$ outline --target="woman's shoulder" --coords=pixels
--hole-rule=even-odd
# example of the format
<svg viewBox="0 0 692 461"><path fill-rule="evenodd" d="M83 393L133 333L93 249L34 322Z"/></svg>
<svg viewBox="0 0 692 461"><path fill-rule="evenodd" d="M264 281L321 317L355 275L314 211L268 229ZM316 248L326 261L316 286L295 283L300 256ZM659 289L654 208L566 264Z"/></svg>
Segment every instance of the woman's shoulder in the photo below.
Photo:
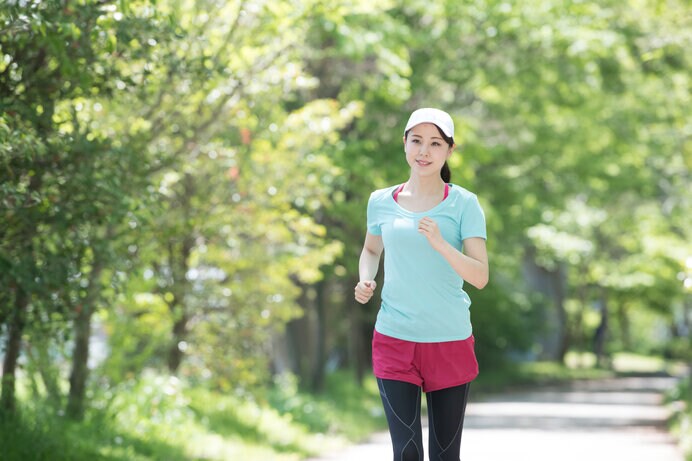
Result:
<svg viewBox="0 0 692 461"><path fill-rule="evenodd" d="M450 183L450 195L453 194L463 200L477 200L477 195L473 192L461 186L456 184Z"/></svg>
<svg viewBox="0 0 692 461"><path fill-rule="evenodd" d="M385 188L376 190L371 193L370 198L370 202L380 202L386 200L391 197L394 191L399 185L392 185L394 186L389 186Z"/></svg>

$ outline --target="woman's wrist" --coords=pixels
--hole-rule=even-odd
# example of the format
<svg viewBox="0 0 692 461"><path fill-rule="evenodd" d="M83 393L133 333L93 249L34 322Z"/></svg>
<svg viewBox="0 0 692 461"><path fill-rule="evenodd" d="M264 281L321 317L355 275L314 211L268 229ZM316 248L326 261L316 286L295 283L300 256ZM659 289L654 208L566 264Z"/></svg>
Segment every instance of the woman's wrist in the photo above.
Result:
<svg viewBox="0 0 692 461"><path fill-rule="evenodd" d="M448 242L446 240L442 239L442 243L441 241L437 246L438 247L432 247L437 251L443 256L450 255L450 256L455 252L455 248Z"/></svg>

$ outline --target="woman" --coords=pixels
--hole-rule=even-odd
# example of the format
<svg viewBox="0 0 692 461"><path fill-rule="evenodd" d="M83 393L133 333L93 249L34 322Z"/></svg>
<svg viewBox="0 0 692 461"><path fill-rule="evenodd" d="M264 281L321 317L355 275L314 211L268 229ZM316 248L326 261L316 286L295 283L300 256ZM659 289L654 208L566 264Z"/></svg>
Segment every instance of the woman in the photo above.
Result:
<svg viewBox="0 0 692 461"><path fill-rule="evenodd" d="M480 289L487 284L489 276L484 215L475 194L451 182L447 161L454 150L454 124L449 114L438 109L422 108L412 113L405 128L403 140L410 176L407 182L372 192L367 207L367 232L359 263L359 282L355 288L355 299L362 304L370 301L376 287L375 279L381 255L385 249L384 284L373 339L373 365L389 426L395 460L423 461L422 433L420 417L422 391L426 393L429 423L429 456L431 460L458 460L464 416L470 382L478 375L469 309L470 300L462 285L467 282Z"/></svg>

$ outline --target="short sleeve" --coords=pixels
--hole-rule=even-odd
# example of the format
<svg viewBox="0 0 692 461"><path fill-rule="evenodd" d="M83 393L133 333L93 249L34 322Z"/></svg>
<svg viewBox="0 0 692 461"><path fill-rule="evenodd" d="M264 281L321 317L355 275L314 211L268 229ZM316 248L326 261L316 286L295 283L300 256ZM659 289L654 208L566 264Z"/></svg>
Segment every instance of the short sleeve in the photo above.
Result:
<svg viewBox="0 0 692 461"><path fill-rule="evenodd" d="M377 215L377 209L374 198L374 194L371 194L368 202L367 209L367 230L370 234L375 235L381 235L382 233L380 222Z"/></svg>
<svg viewBox="0 0 692 461"><path fill-rule="evenodd" d="M461 216L461 240L474 237L480 237L487 240L485 215L478 201L477 196L473 195L468 201Z"/></svg>

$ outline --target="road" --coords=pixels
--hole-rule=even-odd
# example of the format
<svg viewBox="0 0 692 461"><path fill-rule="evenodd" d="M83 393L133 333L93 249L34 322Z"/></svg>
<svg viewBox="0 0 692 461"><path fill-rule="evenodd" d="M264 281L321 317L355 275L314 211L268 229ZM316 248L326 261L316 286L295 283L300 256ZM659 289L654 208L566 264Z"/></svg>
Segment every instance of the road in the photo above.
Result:
<svg viewBox="0 0 692 461"><path fill-rule="evenodd" d="M676 379L668 377L622 377L604 380L576 382L566 387L541 388L537 390L502 394L474 401L472 396L467 408L461 451L461 461L585 461L684 461L682 453L664 426L668 413L662 402L662 393L674 385ZM347 449L342 452L309 461L387 461L392 459L389 434L377 433L364 443ZM423 442L427 447L427 427Z"/></svg>

